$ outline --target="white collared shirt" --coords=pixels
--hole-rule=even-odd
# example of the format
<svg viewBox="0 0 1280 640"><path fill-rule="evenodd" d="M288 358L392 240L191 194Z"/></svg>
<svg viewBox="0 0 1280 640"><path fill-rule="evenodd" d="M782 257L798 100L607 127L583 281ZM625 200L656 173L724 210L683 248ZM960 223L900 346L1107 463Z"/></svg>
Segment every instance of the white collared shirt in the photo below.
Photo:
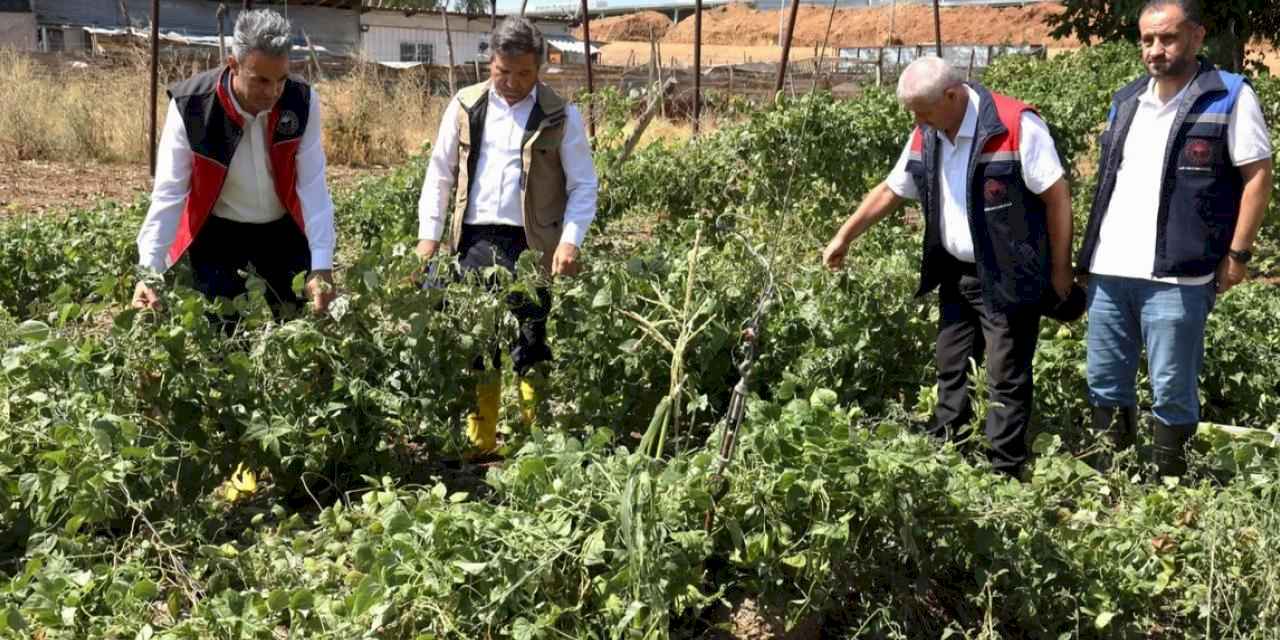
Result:
<svg viewBox="0 0 1280 640"><path fill-rule="evenodd" d="M968 169L976 132L981 98L973 88L966 86L969 99L964 118L953 143L941 130L935 132L939 142L942 170L940 177L941 205L940 223L943 246L954 257L965 262L975 262L974 246L968 218ZM1040 117L1030 111L1021 114L1019 144L1023 180L1029 190L1039 195L1055 184L1065 173L1048 128ZM914 181L905 169L912 149L910 136L886 183L898 197L919 200L920 194Z"/></svg>
<svg viewBox="0 0 1280 640"><path fill-rule="evenodd" d="M175 102L170 100L157 155L157 165L150 207L138 236L139 264L158 272L167 270L167 255L176 235L190 188L193 153L180 112ZM245 121L244 133L233 155L222 191L214 205L212 215L240 222L260 224L275 221L287 213L275 190L267 148L269 111L253 116L244 111L235 100L234 92L229 92L233 105ZM333 204L325 182L326 161L322 143L319 96L312 89L309 118L297 154L297 188L310 249L312 270L327 270L332 268L336 236Z"/></svg>
<svg viewBox="0 0 1280 640"><path fill-rule="evenodd" d="M471 182L468 204L462 221L467 224L499 224L523 227L523 208L521 200L522 150L525 128L537 98L537 87L529 96L512 106L493 90L489 91L482 141L473 144L478 153L475 178ZM595 215L598 184L582 117L575 106L566 104L564 132L560 146L560 157L566 180L567 200L561 242L580 246ZM459 158L457 122L460 103L456 98L451 100L442 118L427 170L419 203L419 239L440 240L444 230L445 213L456 183Z"/></svg>
<svg viewBox="0 0 1280 640"><path fill-rule="evenodd" d="M1172 127L1191 81L1167 102L1160 102L1153 79L1139 99L1136 113L1124 143L1122 161L1117 173L1115 188L1100 227L1098 243L1089 270L1093 274L1124 277L1185 285L1202 285L1213 281L1214 274L1198 277L1154 277L1154 270L1160 197L1164 174L1164 160ZM1269 136L1256 94L1250 86L1244 85L1228 120L1228 144L1230 158L1236 167L1271 157Z"/></svg>

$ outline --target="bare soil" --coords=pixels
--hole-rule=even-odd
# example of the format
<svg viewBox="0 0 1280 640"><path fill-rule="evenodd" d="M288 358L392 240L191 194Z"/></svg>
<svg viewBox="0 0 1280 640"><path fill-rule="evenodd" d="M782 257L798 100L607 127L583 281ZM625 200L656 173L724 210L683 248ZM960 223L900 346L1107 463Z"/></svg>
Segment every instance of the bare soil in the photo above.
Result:
<svg viewBox="0 0 1280 640"><path fill-rule="evenodd" d="M2 161L0 165L0 216L21 213L44 214L91 207L107 200L128 204L151 190L151 179L147 164L46 161ZM362 178L381 174L390 170L382 167L349 167L340 165L328 167L328 180L332 192L349 188Z"/></svg>
<svg viewBox="0 0 1280 640"><path fill-rule="evenodd" d="M802 5L798 13L794 46L811 48L824 40L831 19L830 44L835 47L878 46L897 43L910 44L932 43L935 39L932 8L927 5L838 9L832 20L829 6ZM940 9L943 42L957 44L1042 44L1055 47L1079 47L1077 40L1053 38L1045 18L1063 11L1059 4L1039 3L1033 5L1010 7L951 7ZM707 45L746 46L778 45L782 13L775 11L762 12L742 4L733 4L706 10L703 15L703 43ZM648 24L667 19L660 15L647 13L603 19L592 23L592 40L648 42ZM694 22L689 16L669 29L661 39L663 43L693 44Z"/></svg>

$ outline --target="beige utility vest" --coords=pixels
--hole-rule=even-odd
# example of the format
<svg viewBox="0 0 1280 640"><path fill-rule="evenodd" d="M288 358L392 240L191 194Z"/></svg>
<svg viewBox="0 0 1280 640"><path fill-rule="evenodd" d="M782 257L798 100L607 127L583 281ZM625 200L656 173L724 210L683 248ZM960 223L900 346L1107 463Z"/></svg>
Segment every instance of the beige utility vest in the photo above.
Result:
<svg viewBox="0 0 1280 640"><path fill-rule="evenodd" d="M523 226L529 247L542 252L542 267L550 269L554 253L560 241L567 201L566 178L561 162L560 149L566 118L565 101L547 86L538 83L536 101L525 128L522 146L522 175L520 180ZM461 89L457 95L460 105L457 123L459 152L457 185L454 211L450 231L450 247L455 250L461 239L463 223L475 174L481 145L491 83L487 81Z"/></svg>

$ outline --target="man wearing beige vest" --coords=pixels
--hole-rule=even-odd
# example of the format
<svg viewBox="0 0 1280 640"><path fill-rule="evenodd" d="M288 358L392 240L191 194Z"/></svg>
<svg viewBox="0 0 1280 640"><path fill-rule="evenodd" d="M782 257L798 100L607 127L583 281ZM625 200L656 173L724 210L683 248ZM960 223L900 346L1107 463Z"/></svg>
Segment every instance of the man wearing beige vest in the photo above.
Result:
<svg viewBox="0 0 1280 640"><path fill-rule="evenodd" d="M439 250L445 231L449 195L456 189L453 214L447 230L446 249L455 251L464 272L479 272L496 265L512 271L520 254L529 248L542 252L541 266L552 275L573 275L578 269L578 252L596 212L597 182L583 120L579 112L538 79L545 46L541 32L525 18L507 18L490 37L490 80L462 89L447 105L430 159L419 205L419 257L429 259ZM550 293L541 287L535 301L519 293L507 299L521 327L510 355L520 383L521 415L526 428L534 420L542 375L539 369L553 357L546 341L546 320L550 307ZM497 451L497 421L501 391L500 354L494 353L493 366L486 369L483 357L475 364L482 372L476 393L476 406L468 416L467 431L474 457L484 457Z"/></svg>

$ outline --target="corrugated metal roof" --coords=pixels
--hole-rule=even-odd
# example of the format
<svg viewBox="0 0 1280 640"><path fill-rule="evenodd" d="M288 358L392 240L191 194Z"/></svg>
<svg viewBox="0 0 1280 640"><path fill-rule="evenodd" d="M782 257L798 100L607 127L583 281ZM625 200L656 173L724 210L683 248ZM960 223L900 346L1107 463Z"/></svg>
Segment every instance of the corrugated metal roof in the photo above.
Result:
<svg viewBox="0 0 1280 640"><path fill-rule="evenodd" d="M558 36L546 36L545 41L554 48L563 52L580 55L584 55L585 43L577 39ZM591 45L591 53L596 54L602 52L598 46Z"/></svg>

